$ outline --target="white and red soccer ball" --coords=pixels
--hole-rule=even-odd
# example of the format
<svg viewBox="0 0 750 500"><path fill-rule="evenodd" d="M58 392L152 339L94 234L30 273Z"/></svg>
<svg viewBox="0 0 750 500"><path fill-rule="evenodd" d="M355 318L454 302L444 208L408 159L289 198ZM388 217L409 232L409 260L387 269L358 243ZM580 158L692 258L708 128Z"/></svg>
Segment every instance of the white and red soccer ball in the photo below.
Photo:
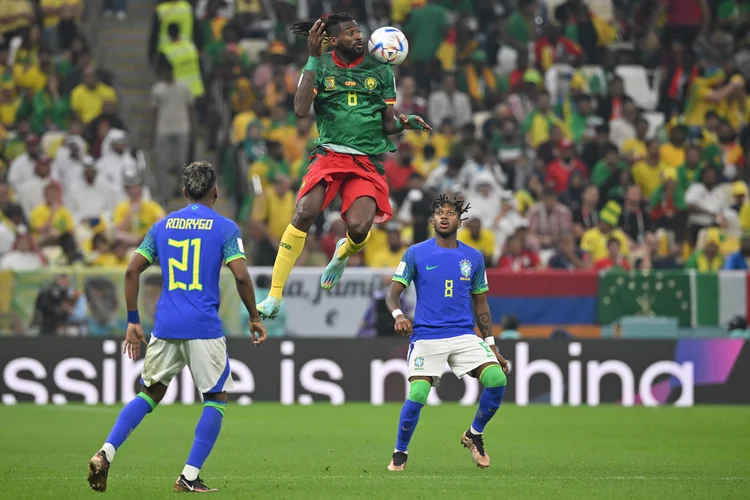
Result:
<svg viewBox="0 0 750 500"><path fill-rule="evenodd" d="M380 62L394 66L401 64L407 57L409 50L409 43L405 36L398 28L388 27L382 27L373 32L368 41L368 51L371 56Z"/></svg>

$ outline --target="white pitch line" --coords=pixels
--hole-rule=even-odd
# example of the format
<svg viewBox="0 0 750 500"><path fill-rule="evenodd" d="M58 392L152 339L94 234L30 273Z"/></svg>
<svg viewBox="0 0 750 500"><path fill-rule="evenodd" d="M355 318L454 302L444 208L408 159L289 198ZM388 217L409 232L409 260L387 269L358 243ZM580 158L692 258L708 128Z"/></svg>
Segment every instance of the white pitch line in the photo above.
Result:
<svg viewBox="0 0 750 500"><path fill-rule="evenodd" d="M542 481L570 481L577 480L600 481L661 481L665 480L686 482L750 482L750 477L719 477L665 476L602 476L596 477L574 476L534 476L510 475L493 478L497 480L508 479L518 479ZM352 479L359 480L370 477L375 478L385 477L379 474L380 469L369 474L357 474L345 475L337 474L301 475L299 478L321 480L343 480ZM237 476L206 476L207 482L255 479L268 480L289 480L295 476L286 475L259 475ZM454 479L474 477L476 476L458 475L432 474L426 475L405 473L407 474L387 475L387 477L419 479L430 479L449 478ZM154 476L125 474L121 475L114 472L112 478L116 480L145 479L161 481L173 480L177 476ZM81 477L46 475L49 479L68 480L77 480Z"/></svg>

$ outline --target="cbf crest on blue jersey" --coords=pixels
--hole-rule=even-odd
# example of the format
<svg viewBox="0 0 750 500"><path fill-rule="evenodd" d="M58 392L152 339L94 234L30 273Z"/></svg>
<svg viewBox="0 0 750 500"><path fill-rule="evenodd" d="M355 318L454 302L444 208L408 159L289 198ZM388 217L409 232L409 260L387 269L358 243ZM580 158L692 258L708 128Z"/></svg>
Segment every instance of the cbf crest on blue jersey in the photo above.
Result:
<svg viewBox="0 0 750 500"><path fill-rule="evenodd" d="M460 261L459 265L461 276L461 280L470 280L472 272L472 263L468 260L465 259Z"/></svg>

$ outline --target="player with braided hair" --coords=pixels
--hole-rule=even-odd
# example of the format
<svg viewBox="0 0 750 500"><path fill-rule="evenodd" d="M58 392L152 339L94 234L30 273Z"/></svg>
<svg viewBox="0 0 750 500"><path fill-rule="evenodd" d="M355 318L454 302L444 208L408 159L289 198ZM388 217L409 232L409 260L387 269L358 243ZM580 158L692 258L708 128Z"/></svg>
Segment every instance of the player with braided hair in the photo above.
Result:
<svg viewBox="0 0 750 500"><path fill-rule="evenodd" d="M296 212L281 239L273 271L270 295L256 307L263 318L274 318L278 313L283 289L293 267L303 249L307 233L320 212L340 193L342 202L342 214L347 226L347 236L338 241L334 255L321 277L321 287L327 290L336 285L342 277L349 258L365 246L372 223L383 223L392 216L384 167L377 157L397 149L388 136L397 134L406 129L432 130L420 116L394 115L393 107L396 101L396 83L391 67L365 55L361 29L355 20L345 12L323 18L296 23L290 28L293 33L307 37L309 57L298 86L294 101L295 114L301 118L307 117L312 106L315 112L317 127L320 135L310 156L309 168L298 193ZM325 39L334 49L323 55L322 44Z"/></svg>
<svg viewBox="0 0 750 500"><path fill-rule="evenodd" d="M499 408L505 391L508 363L497 350L494 340L490 310L485 294L489 290L482 253L456 240L457 232L469 205L462 200L441 195L431 206L435 237L410 247L405 253L392 279L392 285L386 297L386 303L395 320L395 330L398 334L410 336L410 345L407 357L409 388L407 399L401 410L396 445L388 471L403 471L408 457L408 446L431 388L437 385L447 363L458 378L469 375L480 380L484 388L475 417L470 427L461 436L461 444L470 450L473 461L481 468L489 467L491 461L484 448L483 433L485 426ZM413 326L400 309L400 296L412 281L416 287L417 301ZM475 332L475 321L482 338L478 338Z"/></svg>

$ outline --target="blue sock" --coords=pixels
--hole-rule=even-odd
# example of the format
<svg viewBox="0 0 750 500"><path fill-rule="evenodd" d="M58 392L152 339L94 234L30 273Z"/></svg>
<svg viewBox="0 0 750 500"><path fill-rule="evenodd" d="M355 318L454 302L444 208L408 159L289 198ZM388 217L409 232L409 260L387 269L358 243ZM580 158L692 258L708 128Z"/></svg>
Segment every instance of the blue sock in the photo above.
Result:
<svg viewBox="0 0 750 500"><path fill-rule="evenodd" d="M220 433L222 422L226 407L226 402L222 402L214 400L205 400L203 404L203 411L196 428L194 441L187 461L186 472L193 470L195 477L187 477L194 474L184 474L188 480L194 480L210 453Z"/></svg>
<svg viewBox="0 0 750 500"><path fill-rule="evenodd" d="M420 412L424 404L407 399L402 408L400 415L396 446L396 450L399 451L406 452L410 441L412 437L419 419Z"/></svg>
<svg viewBox="0 0 750 500"><path fill-rule="evenodd" d="M156 407L156 403L145 393L141 392L122 409L105 443L112 446L114 450L109 450L107 446L103 447L106 453L109 461L113 460L114 451L120 447L135 428L140 424L144 417Z"/></svg>
<svg viewBox="0 0 750 500"><path fill-rule="evenodd" d="M480 434L483 432L486 425L492 418L500 406L505 390L505 386L485 388L480 398L477 412L471 426L472 430Z"/></svg>

